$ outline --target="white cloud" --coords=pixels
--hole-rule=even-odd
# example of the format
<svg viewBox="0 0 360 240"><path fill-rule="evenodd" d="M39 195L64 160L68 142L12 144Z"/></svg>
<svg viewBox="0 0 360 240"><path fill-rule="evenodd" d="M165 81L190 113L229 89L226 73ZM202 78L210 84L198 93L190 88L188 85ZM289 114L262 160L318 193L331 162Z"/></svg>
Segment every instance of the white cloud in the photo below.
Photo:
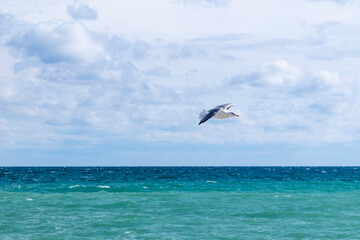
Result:
<svg viewBox="0 0 360 240"><path fill-rule="evenodd" d="M88 6L88 5L77 3L78 4L74 4L67 7L67 11L69 15L75 19L92 20L96 20L98 17L98 15L96 11Z"/></svg>
<svg viewBox="0 0 360 240"><path fill-rule="evenodd" d="M291 94L307 94L321 91L329 93L340 94L350 94L352 85L355 82L348 80L341 80L338 74L339 73L322 70L308 72L290 64L283 60L276 60L276 61L264 64L263 67L252 71L244 75L239 75L232 77L228 84L231 86L235 86L245 84L255 87L260 87L264 88L268 87L281 90Z"/></svg>
<svg viewBox="0 0 360 240"><path fill-rule="evenodd" d="M257 84L263 84L273 86L293 86L299 83L300 79L302 78L304 74L303 71L298 68L287 63L286 61L282 60L277 60L277 61L270 63L265 63L263 69L262 68L260 73L261 77L258 80L262 81L261 82Z"/></svg>
<svg viewBox="0 0 360 240"><path fill-rule="evenodd" d="M322 70L322 71L315 72L312 77L312 79L314 82L313 86L319 89L319 90L323 90L330 89L330 91L334 91L339 90L347 83L341 81L338 74L335 72L330 72Z"/></svg>
<svg viewBox="0 0 360 240"><path fill-rule="evenodd" d="M9 43L13 50L19 52L26 57L36 57L41 61L45 63L66 63L71 64L82 63L89 64L95 62L103 53L103 49L92 35L88 32L84 26L78 23L67 22L69 23L54 22L52 23L41 23L30 27L30 29L25 32L15 34L12 38Z"/></svg>

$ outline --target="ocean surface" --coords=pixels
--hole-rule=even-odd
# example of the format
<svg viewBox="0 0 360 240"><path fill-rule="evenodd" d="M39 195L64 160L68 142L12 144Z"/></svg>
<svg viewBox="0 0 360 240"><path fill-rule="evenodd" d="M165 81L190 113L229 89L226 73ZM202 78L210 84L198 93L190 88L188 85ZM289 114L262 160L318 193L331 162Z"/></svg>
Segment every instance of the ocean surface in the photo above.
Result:
<svg viewBox="0 0 360 240"><path fill-rule="evenodd" d="M22 168L0 167L0 239L155 239L360 239L360 168L354 167L84 167L26 167Z"/></svg>

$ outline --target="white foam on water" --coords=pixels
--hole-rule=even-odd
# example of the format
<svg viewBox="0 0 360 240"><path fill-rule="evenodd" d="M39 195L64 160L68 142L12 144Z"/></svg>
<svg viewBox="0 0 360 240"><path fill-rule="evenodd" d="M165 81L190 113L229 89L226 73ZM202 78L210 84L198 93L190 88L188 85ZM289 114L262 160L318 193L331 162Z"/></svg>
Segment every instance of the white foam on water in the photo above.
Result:
<svg viewBox="0 0 360 240"><path fill-rule="evenodd" d="M217 181L213 181L210 180L206 181L206 183L217 183Z"/></svg>
<svg viewBox="0 0 360 240"><path fill-rule="evenodd" d="M147 189L149 187L143 186L144 189Z"/></svg>
<svg viewBox="0 0 360 240"><path fill-rule="evenodd" d="M25 200L29 201L33 201L33 199L32 198L28 198Z"/></svg>
<svg viewBox="0 0 360 240"><path fill-rule="evenodd" d="M87 187L84 185L73 185L68 188L71 188L83 187Z"/></svg>
<svg viewBox="0 0 360 240"><path fill-rule="evenodd" d="M97 187L102 188L110 188L110 186L104 185L100 185Z"/></svg>

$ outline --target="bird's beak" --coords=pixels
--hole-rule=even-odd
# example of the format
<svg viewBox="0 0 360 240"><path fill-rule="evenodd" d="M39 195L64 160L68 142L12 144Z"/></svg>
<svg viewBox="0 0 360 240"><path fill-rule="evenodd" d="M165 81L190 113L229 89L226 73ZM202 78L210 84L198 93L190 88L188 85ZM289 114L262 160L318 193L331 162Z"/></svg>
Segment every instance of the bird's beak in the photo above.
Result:
<svg viewBox="0 0 360 240"><path fill-rule="evenodd" d="M237 115L236 113L235 116L239 117L238 113Z"/></svg>

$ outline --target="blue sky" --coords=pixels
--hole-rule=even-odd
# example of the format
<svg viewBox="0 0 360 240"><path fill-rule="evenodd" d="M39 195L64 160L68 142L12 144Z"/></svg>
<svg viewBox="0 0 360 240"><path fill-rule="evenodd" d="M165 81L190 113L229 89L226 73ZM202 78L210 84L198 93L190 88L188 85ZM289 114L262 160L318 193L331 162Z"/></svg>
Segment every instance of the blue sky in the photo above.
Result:
<svg viewBox="0 0 360 240"><path fill-rule="evenodd" d="M233 1L229 0L85 1L59 0L47 1L0 1L0 165L8 166L31 165L59 166L109 165L114 166L147 165L359 165L360 149L360 87L359 83L360 37L360 2L349 0L275 0ZM241 117L222 120L212 119L198 127L198 116L201 111L231 101Z"/></svg>

